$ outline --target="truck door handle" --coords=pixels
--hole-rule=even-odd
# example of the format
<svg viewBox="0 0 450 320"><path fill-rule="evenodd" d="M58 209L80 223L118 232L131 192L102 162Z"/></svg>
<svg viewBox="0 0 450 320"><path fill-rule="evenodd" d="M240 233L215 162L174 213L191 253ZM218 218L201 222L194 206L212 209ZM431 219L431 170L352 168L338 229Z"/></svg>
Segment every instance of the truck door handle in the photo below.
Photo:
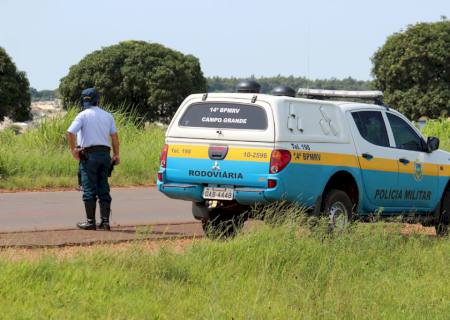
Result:
<svg viewBox="0 0 450 320"><path fill-rule="evenodd" d="M407 165L410 161L409 160L404 158L400 158L399 161L400 162L404 164L405 165Z"/></svg>
<svg viewBox="0 0 450 320"><path fill-rule="evenodd" d="M368 160L374 159L373 158L373 156L371 154L367 153L363 153L362 156L364 158Z"/></svg>

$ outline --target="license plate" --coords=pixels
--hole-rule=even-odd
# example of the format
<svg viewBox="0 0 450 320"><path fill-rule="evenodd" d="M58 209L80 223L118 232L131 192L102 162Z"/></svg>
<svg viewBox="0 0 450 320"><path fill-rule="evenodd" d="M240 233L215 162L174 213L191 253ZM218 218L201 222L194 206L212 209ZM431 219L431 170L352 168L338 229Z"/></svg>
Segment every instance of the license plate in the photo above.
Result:
<svg viewBox="0 0 450 320"><path fill-rule="evenodd" d="M231 188L227 188L209 187L205 187L203 191L203 197L204 199L225 200L233 200L234 194L234 190Z"/></svg>

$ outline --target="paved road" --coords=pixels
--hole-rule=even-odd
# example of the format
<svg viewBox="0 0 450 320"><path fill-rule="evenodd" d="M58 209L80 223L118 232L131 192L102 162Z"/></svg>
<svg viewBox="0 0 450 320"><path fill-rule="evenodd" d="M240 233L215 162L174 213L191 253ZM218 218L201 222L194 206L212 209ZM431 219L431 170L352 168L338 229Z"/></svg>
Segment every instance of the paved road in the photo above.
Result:
<svg viewBox="0 0 450 320"><path fill-rule="evenodd" d="M45 230L74 228L77 221L85 219L83 205L81 199L81 192L73 191L66 191L62 192L31 192L9 193L0 193L0 232L38 230ZM134 225L173 222L194 222L191 212L191 206L190 202L169 199L157 191L155 187L148 188L120 188L112 190L113 201L112 206L112 226L125 225Z"/></svg>
<svg viewBox="0 0 450 320"><path fill-rule="evenodd" d="M103 231L88 231L76 229L12 232L0 233L0 252L2 248L18 248L58 247L100 244L147 240L156 240L188 238L201 238L204 234L200 222L187 222L185 223L156 224L141 226L115 227L109 232Z"/></svg>

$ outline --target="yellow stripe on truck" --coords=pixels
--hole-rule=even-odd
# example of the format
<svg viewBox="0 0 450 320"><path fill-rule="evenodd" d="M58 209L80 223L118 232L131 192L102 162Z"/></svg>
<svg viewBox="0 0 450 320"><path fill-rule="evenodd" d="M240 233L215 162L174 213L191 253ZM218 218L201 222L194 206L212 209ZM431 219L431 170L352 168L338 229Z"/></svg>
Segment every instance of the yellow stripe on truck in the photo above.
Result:
<svg viewBox="0 0 450 320"><path fill-rule="evenodd" d="M408 173L415 174L414 162L404 165L397 160L375 157L370 160L350 154L330 153L325 152L303 151L291 150L291 163L351 167L360 167L364 170L374 170L378 171ZM270 158L272 149L264 148L236 148L230 147L225 160L260 162L270 162ZM202 159L209 159L208 150L210 146L190 145L169 145L168 157ZM450 176L450 165L440 165L429 163L422 163L422 169L423 175L430 176Z"/></svg>
<svg viewBox="0 0 450 320"><path fill-rule="evenodd" d="M359 157L359 162L362 170L372 170L390 172L398 172L398 162L397 160L382 158L375 157L370 160L367 159L363 157Z"/></svg>
<svg viewBox="0 0 450 320"><path fill-rule="evenodd" d="M439 165L435 164L427 163L425 163L422 165L423 175L436 176L440 175L439 174ZM415 170L414 171L415 173Z"/></svg>
<svg viewBox="0 0 450 320"><path fill-rule="evenodd" d="M207 159L209 158L208 153L208 146L185 145L169 145L168 153L168 157L185 158Z"/></svg>
<svg viewBox="0 0 450 320"><path fill-rule="evenodd" d="M269 162L272 149L248 148L236 148L230 147L225 160L245 161L260 162ZM209 159L208 151L209 147L207 146L183 145L169 145L168 157L185 158L205 159Z"/></svg>
<svg viewBox="0 0 450 320"><path fill-rule="evenodd" d="M353 155L348 154L328 153L324 152L302 151L291 151L292 159L291 161L294 163L307 164L313 164L324 165L337 166L358 167L357 157Z"/></svg>
<svg viewBox="0 0 450 320"><path fill-rule="evenodd" d="M439 175L442 176L450 176L450 165L437 165L439 169Z"/></svg>
<svg viewBox="0 0 450 320"><path fill-rule="evenodd" d="M439 165L435 164L427 163L422 163L422 174L428 176L439 176L437 175L445 176L441 173L443 172L439 173ZM406 165L403 164L399 162L398 167L399 165L399 172L402 173L415 174L416 170L414 163L415 162L411 162Z"/></svg>
<svg viewBox="0 0 450 320"><path fill-rule="evenodd" d="M270 162L270 158L272 149L267 149L245 148L230 148L226 157L227 160L245 161L260 162Z"/></svg>

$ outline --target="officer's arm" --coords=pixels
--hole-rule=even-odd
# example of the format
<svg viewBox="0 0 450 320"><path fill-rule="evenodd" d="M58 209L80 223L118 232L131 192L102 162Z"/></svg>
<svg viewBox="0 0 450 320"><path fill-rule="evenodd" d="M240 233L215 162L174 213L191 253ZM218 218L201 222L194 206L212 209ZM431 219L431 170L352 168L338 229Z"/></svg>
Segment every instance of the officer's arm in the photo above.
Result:
<svg viewBox="0 0 450 320"><path fill-rule="evenodd" d="M117 133L112 133L111 136L113 152L113 159L118 165L120 162L119 145L119 138Z"/></svg>
<svg viewBox="0 0 450 320"><path fill-rule="evenodd" d="M82 113L79 113L75 118L71 125L70 126L67 130L67 137L70 149L74 158L79 161L79 151L77 147L76 146L76 133L79 132L82 126Z"/></svg>
<svg viewBox="0 0 450 320"><path fill-rule="evenodd" d="M76 146L76 135L70 132L67 132L67 137L70 149L74 158L77 160L79 160L79 151L77 147Z"/></svg>

